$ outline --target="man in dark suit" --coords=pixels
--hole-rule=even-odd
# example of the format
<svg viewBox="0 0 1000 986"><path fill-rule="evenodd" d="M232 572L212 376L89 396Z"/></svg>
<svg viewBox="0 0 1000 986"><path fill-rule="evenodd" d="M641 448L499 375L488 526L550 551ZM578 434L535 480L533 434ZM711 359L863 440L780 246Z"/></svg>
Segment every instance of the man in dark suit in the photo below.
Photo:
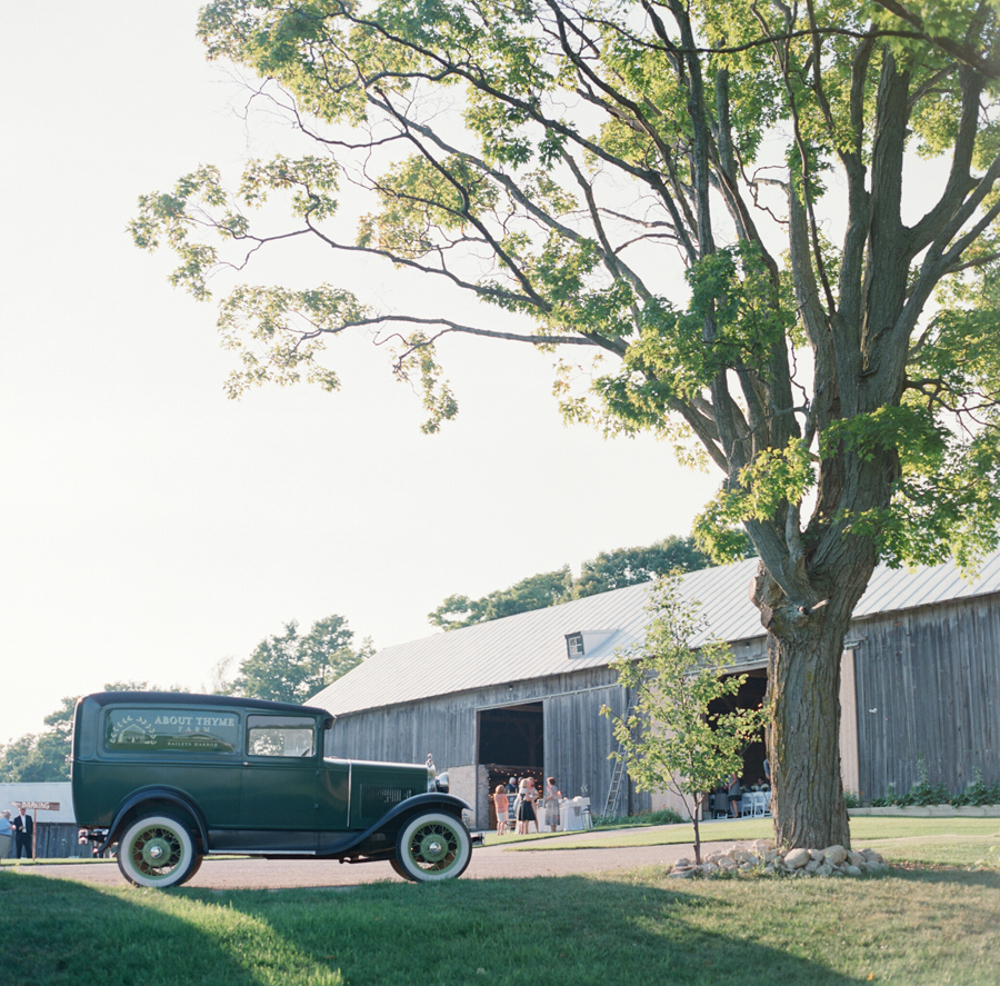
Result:
<svg viewBox="0 0 1000 986"><path fill-rule="evenodd" d="M19 815L13 819L12 824L15 830L16 843L15 858L21 859L22 848L26 850L27 857L32 859L32 841L34 821L31 815L27 814L25 807L21 806L19 810Z"/></svg>

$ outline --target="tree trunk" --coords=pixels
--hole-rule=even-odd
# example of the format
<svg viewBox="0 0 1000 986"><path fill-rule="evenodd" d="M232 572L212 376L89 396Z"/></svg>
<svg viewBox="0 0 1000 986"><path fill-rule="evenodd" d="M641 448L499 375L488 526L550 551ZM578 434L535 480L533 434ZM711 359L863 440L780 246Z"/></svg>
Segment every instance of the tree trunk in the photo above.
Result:
<svg viewBox="0 0 1000 986"><path fill-rule="evenodd" d="M695 857L695 863L700 866L702 862L701 855L701 843L699 818L705 805L709 803L709 794L695 794L691 796L694 800L694 810L690 812L694 830L694 841L693 846Z"/></svg>
<svg viewBox="0 0 1000 986"><path fill-rule="evenodd" d="M855 571L826 599L810 610L790 604L763 568L756 582L754 597L768 632L768 698L771 704L771 718L766 735L771 765L775 838L779 846L823 849L832 845L850 846L850 835L841 774L839 739L841 713L839 701L840 673L844 637L850 625L853 608L867 584L870 573Z"/></svg>

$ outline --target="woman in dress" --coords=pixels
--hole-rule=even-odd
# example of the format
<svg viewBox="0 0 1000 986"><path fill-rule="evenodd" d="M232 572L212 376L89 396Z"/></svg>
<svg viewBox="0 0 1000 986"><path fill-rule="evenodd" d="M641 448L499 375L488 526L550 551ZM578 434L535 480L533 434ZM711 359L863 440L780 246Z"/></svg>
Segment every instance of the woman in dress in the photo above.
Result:
<svg viewBox="0 0 1000 986"><path fill-rule="evenodd" d="M545 799L545 822L552 832L557 831L560 823L560 805L562 796L556 785L556 781L555 777L548 777L546 782Z"/></svg>
<svg viewBox="0 0 1000 986"><path fill-rule="evenodd" d="M504 784L497 785L497 786L493 797L497 820L497 835L502 836L506 833L509 805L509 801Z"/></svg>
<svg viewBox="0 0 1000 986"><path fill-rule="evenodd" d="M539 802L541 797L541 792L537 786L534 777L528 777L528 795L531 805L533 817L533 821L536 833L540 833L539 824L539 816L541 809Z"/></svg>
<svg viewBox="0 0 1000 986"><path fill-rule="evenodd" d="M536 815L534 809L534 802L538 794L534 790L534 783L532 778L526 777L520 780L516 812L516 832L527 836L529 823L534 821L537 832L538 826Z"/></svg>

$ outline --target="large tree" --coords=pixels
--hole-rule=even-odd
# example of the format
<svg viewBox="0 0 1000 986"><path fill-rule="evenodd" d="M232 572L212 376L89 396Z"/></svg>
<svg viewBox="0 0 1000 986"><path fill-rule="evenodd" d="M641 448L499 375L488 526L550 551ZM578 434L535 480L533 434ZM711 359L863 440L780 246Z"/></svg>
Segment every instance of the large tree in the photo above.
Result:
<svg viewBox="0 0 1000 986"><path fill-rule="evenodd" d="M518 613L555 605L563 602L654 580L658 577L708 567L712 560L695 546L693 539L673 535L646 547L618 548L582 562L580 578L573 578L568 565L556 571L527 577L507 589L494 591L477 600L458 594L450 596L428 616L430 624L447 630L456 629Z"/></svg>
<svg viewBox="0 0 1000 986"><path fill-rule="evenodd" d="M456 629L524 612L555 605L569 598L573 581L568 565L553 572L537 574L521 580L507 589L494 591L476 600L462 595L453 595L446 598L440 606L427 616L431 624L447 630Z"/></svg>
<svg viewBox="0 0 1000 986"><path fill-rule="evenodd" d="M332 259L354 251L427 275L426 298L407 291L393 311L377 311L345 287L267 288L241 282L221 307L220 328L243 360L230 387L308 377L334 389L339 378L321 362L324 343L353 326L395 347L395 372L423 382L431 431L457 407L436 360L443 339L458 333L513 340L561 355L559 381L567 413L621 433L650 428L721 470L725 482L705 518L706 543L723 553L731 539L711 533L742 522L762 562L752 592L769 640L770 747L779 841L798 846L849 842L837 747L842 636L877 561L936 560L951 550L965 564L997 540L997 333L998 25L994 3L977 0L774 1L640 0L368 0L219 0L204 9L199 26L211 57L229 59L259 76L252 100L284 114L299 132L292 155L251 161L232 195L215 169L202 166L168 193L145 196L132 230L140 247L167 241L182 257L173 279L204 298L207 275L223 261L239 268L264 246L310 239ZM487 305L479 322L444 289L472 294ZM579 358L588 350L597 358L588 375ZM352 235L341 222L361 212ZM281 200L293 218L277 224Z"/></svg>
<svg viewBox="0 0 1000 986"><path fill-rule="evenodd" d="M697 548L693 539L673 535L646 547L621 548L608 552L602 552L582 564L580 577L573 584L573 595L578 598L654 580L659 577L706 568L711 564L711 558Z"/></svg>
<svg viewBox="0 0 1000 986"><path fill-rule="evenodd" d="M343 616L333 615L314 622L308 633L301 634L296 620L285 624L284 633L263 638L250 656L240 663L236 677L224 690L228 693L270 700L301 703L368 657L374 652L371 640L366 637L358 648L353 647L354 633Z"/></svg>

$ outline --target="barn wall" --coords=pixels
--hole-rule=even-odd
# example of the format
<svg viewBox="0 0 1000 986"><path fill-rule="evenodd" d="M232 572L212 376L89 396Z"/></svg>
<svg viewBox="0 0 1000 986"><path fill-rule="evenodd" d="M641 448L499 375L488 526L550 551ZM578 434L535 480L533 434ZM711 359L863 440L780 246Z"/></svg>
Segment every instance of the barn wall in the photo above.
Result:
<svg viewBox="0 0 1000 986"><path fill-rule="evenodd" d="M474 763L476 715L467 695L448 695L406 705L393 706L337 717L327 739L327 755L347 758L422 763L430 753L439 770Z"/></svg>
<svg viewBox="0 0 1000 986"><path fill-rule="evenodd" d="M350 758L421 762L431 753L438 770L462 768L462 777L469 777L464 768L476 766L478 749L477 724L480 710L541 701L543 705L544 774L555 776L564 795L590 797L593 813L602 811L611 779L612 765L607 756L614 746L610 722L598 714L605 703L619 716L625 709L625 698L614 671L603 668L431 698L419 702L338 716L328 738L327 755ZM623 791L622 807L633 812L649 808L649 796L636 793L630 786ZM478 778L475 798L465 789L459 795L476 806L476 823L485 827L483 782Z"/></svg>
<svg viewBox="0 0 1000 986"><path fill-rule="evenodd" d="M627 695L617 683L617 675L608 669L590 673L592 679L587 685L564 682L565 687L553 693L545 702L545 773L556 777L559 788L568 797L582 796L590 799L592 814L597 815L603 812L611 781L614 765L608 754L617 748L610 720L600 715L601 706L608 705L616 716L623 715L627 707ZM634 813L650 808L649 795L637 792L629 781L623 791L618 813Z"/></svg>
<svg viewBox="0 0 1000 986"><path fill-rule="evenodd" d="M918 779L918 757L923 755L930 784L942 783L953 793L973 781L978 767L987 783L1000 782L1000 597L992 596L921 608L856 623L855 676L859 755L859 788L865 800L883 796L891 783L897 792L905 794Z"/></svg>

